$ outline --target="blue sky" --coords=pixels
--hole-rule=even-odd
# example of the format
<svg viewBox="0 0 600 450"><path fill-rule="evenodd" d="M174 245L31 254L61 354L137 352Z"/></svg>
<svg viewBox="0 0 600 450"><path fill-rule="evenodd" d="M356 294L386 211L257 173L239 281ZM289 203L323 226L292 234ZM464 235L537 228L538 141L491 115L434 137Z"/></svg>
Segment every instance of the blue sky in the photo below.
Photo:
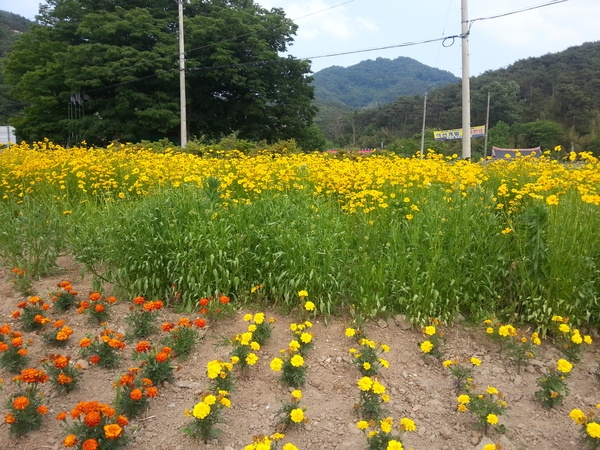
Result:
<svg viewBox="0 0 600 450"><path fill-rule="evenodd" d="M259 4L268 9L274 7L283 8L289 18L293 19L300 27L289 53L299 58L319 57L312 60L312 67L314 72L333 65L350 66L363 60L381 57L393 59L402 56L413 58L426 65L450 71L457 76L461 76L461 39L445 41L445 46L440 42L374 51L354 53L342 56L326 56L338 53L358 51L441 38L461 34L461 0L257 0ZM562 51L569 47L600 39L600 0L567 0L540 8L503 17L473 22L469 41L470 49L470 74L474 75L507 66L521 59ZM469 0L468 11L470 20L494 16L548 3L553 0ZM0 8L33 19L38 10L39 0L0 0Z"/></svg>

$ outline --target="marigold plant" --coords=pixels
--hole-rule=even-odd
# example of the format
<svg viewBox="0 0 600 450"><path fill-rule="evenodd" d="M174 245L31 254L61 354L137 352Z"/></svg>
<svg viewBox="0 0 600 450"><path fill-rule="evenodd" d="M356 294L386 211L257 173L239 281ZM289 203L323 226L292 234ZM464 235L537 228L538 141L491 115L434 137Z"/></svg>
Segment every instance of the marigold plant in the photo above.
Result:
<svg viewBox="0 0 600 450"><path fill-rule="evenodd" d="M375 378L367 376L362 376L357 383L360 392L359 395L359 401L355 406L355 410L358 416L364 420L378 420L387 415L387 410L382 406L390 400L386 387Z"/></svg>
<svg viewBox="0 0 600 450"><path fill-rule="evenodd" d="M134 338L145 338L157 330L157 321L159 312L163 307L163 303L161 300L147 301L142 296L138 296L133 299L129 314L125 318L126 323L129 325L129 335Z"/></svg>
<svg viewBox="0 0 600 450"><path fill-rule="evenodd" d="M47 323L51 322L51 319L45 316L46 312L50 307L50 305L43 302L39 296L32 296L26 301L20 302L17 306L19 309L13 313L13 317L16 316L20 318L22 325L24 331L37 331L42 329Z"/></svg>
<svg viewBox="0 0 600 450"><path fill-rule="evenodd" d="M6 408L10 411L4 416L4 421L9 427L10 433L18 437L22 436L31 431L39 429L41 426L43 418L48 412L48 408L42 402L42 396L39 390L39 384L44 383L48 380L48 375L43 371L33 368L26 368L21 371L20 375L13 378L18 384L18 391L6 399Z"/></svg>
<svg viewBox="0 0 600 450"><path fill-rule="evenodd" d="M389 361L381 357L382 354L389 352L390 348L387 344L380 344L363 337L358 340L359 347L358 349L352 348L349 351L353 359L353 362L363 376L372 376L377 374L381 368L389 368Z"/></svg>
<svg viewBox="0 0 600 450"><path fill-rule="evenodd" d="M182 316L177 323L169 322L162 324L161 329L168 335L162 340L163 345L171 348L175 357L186 357L190 354L199 338L198 329L202 329L206 327L206 323L205 319L199 318L193 322Z"/></svg>
<svg viewBox="0 0 600 450"><path fill-rule="evenodd" d="M83 357L88 358L92 364L96 364L104 368L113 368L117 366L120 360L121 354L126 346L123 340L124 336L104 326L104 330L99 335L92 338L88 336L79 341L80 353Z"/></svg>
<svg viewBox="0 0 600 450"><path fill-rule="evenodd" d="M229 363L221 360L212 360L207 363L207 376L211 382L211 387L210 391L214 393L222 391L232 392L234 385L233 372L234 364L238 361L237 357L233 357Z"/></svg>
<svg viewBox="0 0 600 450"><path fill-rule="evenodd" d="M63 412L57 415L57 419L65 423L67 434L62 442L64 447L76 447L83 450L91 449L100 450L120 450L130 441L126 433L126 427L130 422L125 416L117 414L114 408L109 405L95 401L85 401L77 404L70 412L71 423L67 422L67 413Z"/></svg>
<svg viewBox="0 0 600 450"><path fill-rule="evenodd" d="M238 334L230 341L233 346L233 349L230 354L231 358L236 358L237 364L236 364L243 372L250 366L254 366L258 361L258 357L255 352L261 349L260 344L254 340L253 333L247 330L246 332Z"/></svg>
<svg viewBox="0 0 600 450"><path fill-rule="evenodd" d="M290 427L306 423L308 419L305 414L306 408L299 406L302 398L302 390L296 389L291 392L289 400L283 403L276 413L277 431L283 433Z"/></svg>
<svg viewBox="0 0 600 450"><path fill-rule="evenodd" d="M119 381L115 383L116 393L115 406L118 412L131 419L136 417L147 408L150 400L158 395L158 389L155 387L150 379L141 377L141 372L140 368L130 368L126 373L120 376Z"/></svg>
<svg viewBox="0 0 600 450"><path fill-rule="evenodd" d="M92 292L89 296L89 301L81 301L78 306L78 313L87 313L91 321L98 323L106 322L110 317L111 306L117 302L117 298L113 296L106 297L97 292Z"/></svg>
<svg viewBox="0 0 600 450"><path fill-rule="evenodd" d="M281 358L277 357L272 359L270 363L270 368L275 372L281 372L281 376L280 379L282 383L290 387L297 388L301 387L304 383L306 379L306 368L304 358L301 354L289 348L286 350L281 350Z"/></svg>
<svg viewBox="0 0 600 450"><path fill-rule="evenodd" d="M185 410L185 416L193 419L182 431L192 437L202 439L205 443L219 436L222 431L215 427L223 421L222 414L223 408L231 408L231 402L228 397L228 391L220 391L216 396L211 393L203 394L198 403L196 403L192 410Z"/></svg>
<svg viewBox="0 0 600 450"><path fill-rule="evenodd" d="M68 393L74 390L77 386L81 378L81 368L71 362L71 357L57 354L55 355L49 355L47 359L42 360L42 364L49 376L49 379L53 386L60 392Z"/></svg>
<svg viewBox="0 0 600 450"><path fill-rule="evenodd" d="M394 433L394 421L392 417L387 417L379 420L360 420L356 425L359 430L363 431L367 439L369 450L403 450L403 446L402 439L405 432L412 432L416 430L416 425L410 418L403 418L399 420L397 425L398 431Z"/></svg>
<svg viewBox="0 0 600 450"><path fill-rule="evenodd" d="M61 289L60 290L51 294L51 300L53 304L53 308L59 311L64 312L74 307L78 304L77 298L78 292L74 290L70 282L65 280L60 282L57 286Z"/></svg>
<svg viewBox="0 0 600 450"><path fill-rule="evenodd" d="M433 318L430 321L430 325L423 327L422 332L425 340L419 343L419 347L422 352L424 357L433 357L437 359L443 359L443 352L444 338L443 333L438 330L438 326L441 322L437 319Z"/></svg>
<svg viewBox="0 0 600 450"><path fill-rule="evenodd" d="M272 325L276 320L272 317L267 319L263 312L259 312L254 314L245 314L243 318L245 322L249 322L248 331L253 334L253 338L258 344L262 346L270 339L272 332Z"/></svg>
<svg viewBox="0 0 600 450"><path fill-rule="evenodd" d="M598 418L600 407L600 403L594 408L589 410L587 414L579 409L573 409L570 413L570 417L576 424L580 426L580 439L583 445L588 448L594 450L600 448L600 421Z"/></svg>
<svg viewBox="0 0 600 450"><path fill-rule="evenodd" d="M569 394L569 390L567 386L567 380L573 367L571 363L564 359L559 359L556 364L556 368L548 373L543 375L537 379L537 384L540 389L535 392L535 397L541 402L544 407L549 408L560 405L564 402L564 398Z"/></svg>
<svg viewBox="0 0 600 450"><path fill-rule="evenodd" d="M301 355L305 356L308 351L313 348L314 344L313 338L314 334L309 331L313 326L312 322L305 320L304 322L298 323L291 323L289 327L294 339L290 342L289 346L290 350L299 352Z"/></svg>
<svg viewBox="0 0 600 450"><path fill-rule="evenodd" d="M0 327L0 366L11 373L18 373L28 364L28 351L22 337L22 333L17 331L12 331L10 326L6 324Z"/></svg>
<svg viewBox="0 0 600 450"><path fill-rule="evenodd" d="M505 413L507 405L502 392L492 386L488 386L484 392L481 393L471 392L457 396L458 405L457 410L460 412L470 411L476 418L478 428L482 429L486 435L491 426L497 426L499 422L499 417ZM505 428L500 424L499 428L502 432Z"/></svg>
<svg viewBox="0 0 600 450"><path fill-rule="evenodd" d="M570 318L556 315L551 318L553 326L552 329L554 333L554 340L555 344L562 352L565 356L567 360L573 363L577 363L581 360L583 348L582 344L591 345L593 341L590 335L581 336L580 330L568 324Z"/></svg>
<svg viewBox="0 0 600 450"><path fill-rule="evenodd" d="M145 341L140 341L136 346L134 350L134 358L140 360L140 364L142 377L150 379L154 385L164 384L166 382L173 382L175 367L173 364L173 352L171 348L166 346L153 348L149 342Z"/></svg>
<svg viewBox="0 0 600 450"><path fill-rule="evenodd" d="M456 393L466 392L472 380L474 368L481 365L481 359L474 357L469 358L451 359L443 361L442 365L449 370L453 378Z"/></svg>
<svg viewBox="0 0 600 450"><path fill-rule="evenodd" d="M65 321L61 319L54 322L53 324L53 328L45 333L44 333L43 337L45 342L50 345L56 347L63 347L67 344L69 337L73 334L73 330L69 326L65 325Z"/></svg>

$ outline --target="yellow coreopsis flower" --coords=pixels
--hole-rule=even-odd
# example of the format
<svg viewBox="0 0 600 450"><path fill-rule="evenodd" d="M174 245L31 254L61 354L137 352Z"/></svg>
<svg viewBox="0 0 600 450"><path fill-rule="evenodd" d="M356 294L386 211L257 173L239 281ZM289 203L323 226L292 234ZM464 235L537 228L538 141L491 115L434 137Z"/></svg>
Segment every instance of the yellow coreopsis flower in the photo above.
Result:
<svg viewBox="0 0 600 450"><path fill-rule="evenodd" d="M386 353L390 351L390 347L389 346L385 344L381 344L380 347L383 352Z"/></svg>
<svg viewBox="0 0 600 450"><path fill-rule="evenodd" d="M298 450L298 449L294 444L290 443L286 443L283 447L282 450Z"/></svg>
<svg viewBox="0 0 600 450"><path fill-rule="evenodd" d="M253 317L252 314L246 314L243 316L243 320L246 321L251 321Z"/></svg>
<svg viewBox="0 0 600 450"><path fill-rule="evenodd" d="M386 449L387 450L404 450L404 448L401 442L394 439L393 439L388 442Z"/></svg>
<svg viewBox="0 0 600 450"><path fill-rule="evenodd" d="M442 366L446 368L453 364L455 362L452 360L445 360L444 362L443 360Z"/></svg>
<svg viewBox="0 0 600 450"><path fill-rule="evenodd" d="M226 398L221 398L220 402L221 404L222 405L228 408L232 407L231 406L231 402L230 399Z"/></svg>
<svg viewBox="0 0 600 450"><path fill-rule="evenodd" d="M496 450L496 448L497 448L495 444L485 444L482 450Z"/></svg>
<svg viewBox="0 0 600 450"><path fill-rule="evenodd" d="M491 327L487 327L486 329L486 333L488 334L492 334L494 333L494 329Z"/></svg>
<svg viewBox="0 0 600 450"><path fill-rule="evenodd" d="M585 335L584 338L584 342L587 344L591 345L593 341L590 335Z"/></svg>
<svg viewBox="0 0 600 450"><path fill-rule="evenodd" d="M297 340L293 340L289 342L288 348L292 351L298 351L300 348L300 344Z"/></svg>
<svg viewBox="0 0 600 450"><path fill-rule="evenodd" d="M362 365L363 369L367 371L371 369L371 364L369 362L365 361Z"/></svg>
<svg viewBox="0 0 600 450"><path fill-rule="evenodd" d="M373 380L372 391L376 394L380 395L384 394L386 390L385 386L376 380Z"/></svg>
<svg viewBox="0 0 600 450"><path fill-rule="evenodd" d="M255 351L259 351L261 347L260 348L260 344L258 342L252 341L250 344L251 349Z"/></svg>
<svg viewBox="0 0 600 450"><path fill-rule="evenodd" d="M380 358L378 358L378 360L382 367L387 368L385 369L389 368L389 363L386 359Z"/></svg>
<svg viewBox="0 0 600 450"><path fill-rule="evenodd" d="M210 379L214 379L218 377L221 372L222 368L222 366L221 362L217 360L212 360L214 361L209 361L207 364L207 375Z"/></svg>

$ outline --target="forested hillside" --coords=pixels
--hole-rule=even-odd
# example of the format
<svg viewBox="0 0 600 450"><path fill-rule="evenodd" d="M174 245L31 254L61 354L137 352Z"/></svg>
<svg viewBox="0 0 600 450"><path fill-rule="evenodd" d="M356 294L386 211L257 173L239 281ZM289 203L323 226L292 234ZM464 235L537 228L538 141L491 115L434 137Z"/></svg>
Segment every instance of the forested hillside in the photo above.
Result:
<svg viewBox="0 0 600 450"><path fill-rule="evenodd" d="M490 128L500 125L496 130L498 144L509 146L541 145L547 147L561 145L579 150L600 151L600 52L600 42L591 42L558 53L521 60L506 68L487 72L471 79L472 125L485 125L488 91L491 97ZM322 109L318 122L329 139L336 145L374 147L381 143L403 145L403 140L421 133L423 110L423 95L400 96L393 103L377 108L342 111L329 105ZM452 129L461 127L461 82L430 90L428 97L426 123L428 129ZM481 142L475 141L474 146L480 146ZM428 131L427 139L433 138Z"/></svg>
<svg viewBox="0 0 600 450"><path fill-rule="evenodd" d="M374 60L366 60L347 68L335 66L324 69L314 74L315 98L320 101L331 103L340 103L352 107L378 106L392 102L400 96L406 95L421 94L433 88L451 83L455 83L460 80L449 72L427 66L413 59L405 57L400 57L393 60L385 58L378 58Z"/></svg>

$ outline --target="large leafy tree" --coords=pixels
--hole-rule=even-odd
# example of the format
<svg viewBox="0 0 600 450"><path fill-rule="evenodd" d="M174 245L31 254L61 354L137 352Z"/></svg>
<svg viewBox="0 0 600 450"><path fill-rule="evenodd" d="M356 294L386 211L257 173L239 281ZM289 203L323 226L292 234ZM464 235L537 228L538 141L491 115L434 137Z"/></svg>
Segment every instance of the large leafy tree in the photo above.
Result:
<svg viewBox="0 0 600 450"><path fill-rule="evenodd" d="M19 136L30 141L47 137L63 142L74 137L98 144L116 139L132 141L165 136L175 138L179 133L178 0L47 0L47 4L41 6L37 24L19 40L5 64L6 81L14 87L14 96L28 104L22 117L13 119ZM250 0L192 0L185 4L186 80L189 133L193 135L216 138L233 133L244 139L267 140L287 139L305 135L311 124L314 113L309 62L279 55L292 42L297 26L279 9L265 10Z"/></svg>

